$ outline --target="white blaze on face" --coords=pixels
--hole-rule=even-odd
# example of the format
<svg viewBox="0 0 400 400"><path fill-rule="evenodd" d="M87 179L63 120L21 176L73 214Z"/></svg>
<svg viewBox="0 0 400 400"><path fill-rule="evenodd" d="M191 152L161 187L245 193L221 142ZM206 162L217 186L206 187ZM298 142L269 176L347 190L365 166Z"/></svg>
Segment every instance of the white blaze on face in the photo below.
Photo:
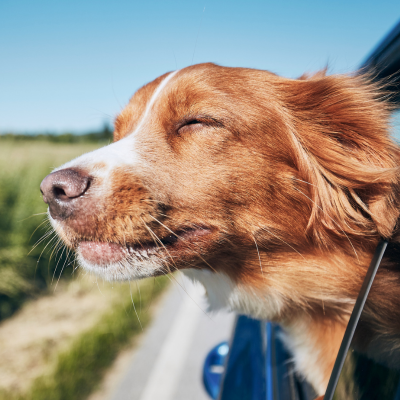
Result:
<svg viewBox="0 0 400 400"><path fill-rule="evenodd" d="M179 71L171 73L158 85L147 104L135 130L130 134L119 141L94 151L85 154L69 162L54 170L55 171L68 168L77 168L82 169L91 176L95 178L100 178L96 186L97 195L108 191L113 170L119 167L131 168L146 163L140 155L137 146L137 136L147 125L153 106L168 83ZM160 260L155 256L146 252L130 251L130 247L124 248L119 249L108 249L108 253L114 251L113 255L107 263L101 262L83 256L84 251L78 248L77 257L80 266L99 275L108 280L119 280L136 279L151 276L163 266ZM60 234L63 230L62 223L52 218L48 212L49 219L54 229ZM105 252L104 245L93 243L92 256ZM113 260L118 256L121 260Z"/></svg>
<svg viewBox="0 0 400 400"><path fill-rule="evenodd" d="M136 143L138 134L146 124L154 104L161 93L168 83L176 74L179 70L171 73L161 82L152 95L136 128L133 132L117 142L91 152L85 154L69 162L54 170L55 171L67 168L83 168L93 176L97 177L106 178L114 168L126 165L131 167L143 162L138 152ZM95 164L104 164L105 167L94 169Z"/></svg>

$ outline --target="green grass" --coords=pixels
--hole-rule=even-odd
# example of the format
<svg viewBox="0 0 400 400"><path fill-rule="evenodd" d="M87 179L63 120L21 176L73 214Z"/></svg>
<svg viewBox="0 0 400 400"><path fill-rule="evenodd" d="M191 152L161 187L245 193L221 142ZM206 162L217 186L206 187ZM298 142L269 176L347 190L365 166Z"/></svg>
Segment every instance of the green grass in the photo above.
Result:
<svg viewBox="0 0 400 400"><path fill-rule="evenodd" d="M19 308L25 300L37 295L46 290L51 283L53 275L58 279L62 266L66 259L64 254L54 257L50 260L51 251L46 251L39 257L48 242L47 239L32 251L32 247L46 232L45 225L34 231L45 219L46 205L43 201L39 189L40 182L52 169L77 156L100 146L100 144L87 143L73 144L60 144L52 143L42 140L14 140L0 137L0 320L9 316ZM71 266L61 274L65 277L71 276ZM51 249L56 239L47 247ZM60 260L56 271L57 260Z"/></svg>
<svg viewBox="0 0 400 400"><path fill-rule="evenodd" d="M146 327L150 319L149 307L152 301L158 296L169 281L166 277L161 277L154 280L148 279L140 283L140 295L137 290L131 299L129 291L125 285L122 289L126 292L121 298L126 299L112 306L112 311L102 316L99 322L90 329L76 337L72 344L63 352L59 354L49 373L36 379L28 392L23 394L18 394L7 392L0 392L0 400L84 400L100 382L107 368L115 358L119 351L131 341L133 337L142 331L142 327ZM132 302L138 307L140 303L143 312L137 309L140 320L140 324L136 313L133 309Z"/></svg>

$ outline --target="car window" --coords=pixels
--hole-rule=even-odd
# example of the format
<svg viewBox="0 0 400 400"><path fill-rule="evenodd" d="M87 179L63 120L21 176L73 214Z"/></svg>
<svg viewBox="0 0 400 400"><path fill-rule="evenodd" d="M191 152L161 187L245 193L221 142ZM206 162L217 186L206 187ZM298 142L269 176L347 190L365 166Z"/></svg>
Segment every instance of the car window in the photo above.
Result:
<svg viewBox="0 0 400 400"><path fill-rule="evenodd" d="M400 399L400 388L399 383L400 374L398 370L393 368L389 368L381 363L378 362L352 347L348 353L342 371L333 399L338 400L396 400Z"/></svg>
<svg viewBox="0 0 400 400"><path fill-rule="evenodd" d="M400 359L399 336L394 333L400 322L394 317L396 313L385 315L380 306L381 300L390 302L393 295L388 292L382 294L382 290L391 280L394 285L394 275L387 262L378 269L352 339L336 388L333 398L335 400L400 400ZM385 255L386 259L398 257L399 245L393 243L388 245Z"/></svg>

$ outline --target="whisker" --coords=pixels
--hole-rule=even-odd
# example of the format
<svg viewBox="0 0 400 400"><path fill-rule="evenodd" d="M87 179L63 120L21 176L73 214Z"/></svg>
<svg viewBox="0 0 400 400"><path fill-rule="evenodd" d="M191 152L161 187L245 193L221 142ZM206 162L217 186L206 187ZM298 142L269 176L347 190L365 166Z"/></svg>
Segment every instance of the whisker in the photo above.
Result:
<svg viewBox="0 0 400 400"><path fill-rule="evenodd" d="M166 275L168 279L172 282L172 278L175 284L176 283L189 297L204 314L205 315L211 320L211 318L189 294L185 289L178 281L174 276L171 271L169 267L169 265L165 266L168 268L166 272ZM149 232L153 239L154 241L154 237L153 234L155 235L158 240L160 239L154 234L154 233L147 225L143 220L142 220L146 228L149 229ZM177 269L175 265L175 268L178 272L178 267ZM159 247L157 244L157 243L155 244Z"/></svg>
<svg viewBox="0 0 400 400"><path fill-rule="evenodd" d="M262 266L261 259L258 246L255 238L252 234L254 242L256 247L259 260L260 266L261 271L263 279L265 279L263 272Z"/></svg>
<svg viewBox="0 0 400 400"><path fill-rule="evenodd" d="M63 271L67 262L68 262L71 250L69 249L67 249L67 251L66 258L62 267L57 281L55 286L54 291L54 293L56 289L61 277ZM60 258L61 260L61 255Z"/></svg>
<svg viewBox="0 0 400 400"><path fill-rule="evenodd" d="M167 265L169 274L165 275L170 279L173 278L176 284L180 285L179 286L189 297L204 314L205 315L211 320L213 320L212 319L189 294L186 290L178 281L173 275L170 270L169 265ZM149 230L150 235L153 237L152 233L153 234L156 235L155 236L160 242L169 255L170 255L164 245L153 231L148 227L146 223L142 220L142 223L143 221L145 227ZM179 270L174 263L176 271L180 271ZM153 217L151 218L154 218L157 222L161 223L159 221ZM176 234L171 231L175 236ZM173 262L171 255L170 257Z"/></svg>
<svg viewBox="0 0 400 400"><path fill-rule="evenodd" d="M96 284L99 291L104 298L104 295L100 289L97 278L96 276Z"/></svg>
<svg viewBox="0 0 400 400"><path fill-rule="evenodd" d="M49 224L51 223L47 220L49 219L44 219L37 227L33 232L29 238L29 240L31 239L34 234L41 226L47 222Z"/></svg>
<svg viewBox="0 0 400 400"><path fill-rule="evenodd" d="M152 237L154 236L156 239L161 245L164 248L171 260L174 265L175 269L178 270L172 257L169 252L166 248L165 246L155 233L151 230L151 228L147 226L147 225L142 218L141 218L144 225L149 232ZM170 273L172 273L171 270Z"/></svg>
<svg viewBox="0 0 400 400"><path fill-rule="evenodd" d="M45 250L54 239L58 237L56 235L52 238L51 238L44 248L42 250L36 263L34 276L34 280L36 277L37 269L41 258L43 253L44 253ZM54 231L53 233L55 233Z"/></svg>
<svg viewBox="0 0 400 400"><path fill-rule="evenodd" d="M59 251L62 247L62 242L61 238L58 238L58 240L53 247L53 249L50 255L48 262L48 275L50 275L50 265L54 252L56 258ZM53 278L54 278L54 272L53 274ZM53 279L51 280L53 281ZM56 237L57 239L57 236Z"/></svg>
<svg viewBox="0 0 400 400"><path fill-rule="evenodd" d="M60 249L62 248L62 251L59 257L54 270L51 282L52 285L55 275L56 271L58 267L59 263L62 258L62 256L64 253L64 252L67 248L66 246L62 245L62 247ZM57 286L57 283L56 286L54 290L54 292ZM59 249L57 252L58 253ZM57 257L57 254L56 255Z"/></svg>
<svg viewBox="0 0 400 400"><path fill-rule="evenodd" d="M73 273L79 268L79 264L77 263L76 267L73 269ZM74 261L75 263L76 259L76 257Z"/></svg>
<svg viewBox="0 0 400 400"><path fill-rule="evenodd" d="M50 229L52 230L47 231L33 246L31 250L29 251L27 255L28 255L40 244L45 240L53 233L55 233L54 229Z"/></svg>
<svg viewBox="0 0 400 400"><path fill-rule="evenodd" d="M301 253L288 243L278 236L276 235L272 232L267 229L268 228L263 227L260 229L264 230L276 238L281 241L288 246L298 254L305 260L305 258Z"/></svg>
<svg viewBox="0 0 400 400"><path fill-rule="evenodd" d="M42 215L47 214L47 211L42 213L33 214L30 216L21 220L17 221L18 222L22 222L27 220L33 217Z"/></svg>
<svg viewBox="0 0 400 400"><path fill-rule="evenodd" d="M55 253L55 257L56 257L59 251L62 246L62 239L58 237L58 240L54 246L52 251L50 255L49 261L49 265L52 258L54 253Z"/></svg>
<svg viewBox="0 0 400 400"><path fill-rule="evenodd" d="M73 259L69 264L67 267L70 265L74 266L73 267L71 274L73 277L75 272L75 271L79 266L79 264L77 262L77 257L76 252L73 252ZM75 262L77 266L75 268Z"/></svg>
<svg viewBox="0 0 400 400"><path fill-rule="evenodd" d="M130 292L131 300L134 310L134 311L136 315L142 331L143 331L143 327L141 323L140 319L135 306L134 303L133 299L131 285L129 281Z"/></svg>
<svg viewBox="0 0 400 400"><path fill-rule="evenodd" d="M142 218L142 221L145 227L149 232L157 248L161 248L160 247L158 243L159 242L163 245L164 249L165 247L157 236L147 225ZM170 273L172 277L173 276L172 272L169 267L169 263L165 266L169 269L165 272L167 273L167 277L170 279L169 275ZM167 250L167 252L172 261L173 262L172 258L168 252ZM174 266L176 271L178 271L178 267Z"/></svg>
<svg viewBox="0 0 400 400"><path fill-rule="evenodd" d="M140 314L142 311L142 300L141 295L140 286L137 280L136 283L136 284L139 295L139 302L140 300L139 310Z"/></svg>
<svg viewBox="0 0 400 400"><path fill-rule="evenodd" d="M173 274L169 274L167 273L165 276L172 282L178 285L184 292L194 303L203 314L212 321L212 319L210 315L205 311L203 309L193 298L187 291L179 282L174 276ZM167 272L169 271L165 271Z"/></svg>

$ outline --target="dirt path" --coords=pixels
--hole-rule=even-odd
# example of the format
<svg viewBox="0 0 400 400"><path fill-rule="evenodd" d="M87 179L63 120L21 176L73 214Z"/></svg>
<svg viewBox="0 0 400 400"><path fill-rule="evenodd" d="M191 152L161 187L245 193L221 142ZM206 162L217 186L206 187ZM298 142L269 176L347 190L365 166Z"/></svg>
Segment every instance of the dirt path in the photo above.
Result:
<svg viewBox="0 0 400 400"><path fill-rule="evenodd" d="M65 348L78 335L95 324L102 314L108 311L121 296L126 295L120 286L103 283L97 283L95 278L81 277L68 283L61 282L53 293L26 303L20 311L0 324L0 389L10 390L19 392L27 389L35 378L43 374L52 364L58 353Z"/></svg>

